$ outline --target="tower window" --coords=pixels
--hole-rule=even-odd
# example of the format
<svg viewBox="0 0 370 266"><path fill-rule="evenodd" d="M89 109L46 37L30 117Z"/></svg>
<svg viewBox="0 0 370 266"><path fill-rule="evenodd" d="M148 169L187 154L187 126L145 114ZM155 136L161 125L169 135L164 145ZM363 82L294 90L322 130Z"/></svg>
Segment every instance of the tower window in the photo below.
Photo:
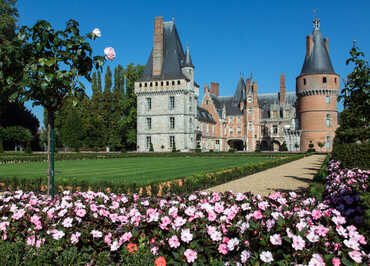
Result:
<svg viewBox="0 0 370 266"><path fill-rule="evenodd" d="M175 96L170 96L169 99L169 109L171 110L175 108Z"/></svg>
<svg viewBox="0 0 370 266"><path fill-rule="evenodd" d="M250 96L248 96L248 103L251 103L252 101L252 97Z"/></svg>
<svg viewBox="0 0 370 266"><path fill-rule="evenodd" d="M151 118L147 118L146 120L147 124L147 130L153 129L152 128L152 122Z"/></svg>
<svg viewBox="0 0 370 266"><path fill-rule="evenodd" d="M273 134L276 135L278 134L278 126L277 125L273 125Z"/></svg>
<svg viewBox="0 0 370 266"><path fill-rule="evenodd" d="M323 83L327 83L327 78L325 77L323 77Z"/></svg>
<svg viewBox="0 0 370 266"><path fill-rule="evenodd" d="M175 147L175 136L171 136L169 137L170 139L170 146L171 148Z"/></svg>
<svg viewBox="0 0 370 266"><path fill-rule="evenodd" d="M177 83L179 86L181 83L179 79Z"/></svg>
<svg viewBox="0 0 370 266"><path fill-rule="evenodd" d="M330 114L327 114L326 117L326 126L328 127L332 127L332 118Z"/></svg>
<svg viewBox="0 0 370 266"><path fill-rule="evenodd" d="M325 100L326 104L330 104L330 97L328 94L326 97L325 95Z"/></svg>
<svg viewBox="0 0 370 266"><path fill-rule="evenodd" d="M147 136L146 139L146 149L150 149L151 143L152 143L151 140L151 136Z"/></svg>
<svg viewBox="0 0 370 266"><path fill-rule="evenodd" d="M285 117L283 115L283 110L280 110L280 118L281 118Z"/></svg>
<svg viewBox="0 0 370 266"><path fill-rule="evenodd" d="M175 117L170 117L170 129L175 129Z"/></svg>
<svg viewBox="0 0 370 266"><path fill-rule="evenodd" d="M335 85L337 82L337 78L334 78Z"/></svg>
<svg viewBox="0 0 370 266"><path fill-rule="evenodd" d="M303 82L305 86L306 84L306 79L304 77Z"/></svg>
<svg viewBox="0 0 370 266"><path fill-rule="evenodd" d="M151 98L146 98L146 111L148 111L152 109L152 105Z"/></svg>

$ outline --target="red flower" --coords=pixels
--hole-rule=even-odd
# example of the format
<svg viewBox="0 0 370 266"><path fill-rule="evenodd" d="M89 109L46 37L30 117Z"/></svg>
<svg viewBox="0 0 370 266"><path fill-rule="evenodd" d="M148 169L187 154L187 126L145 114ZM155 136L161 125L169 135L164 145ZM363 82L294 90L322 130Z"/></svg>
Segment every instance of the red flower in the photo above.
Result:
<svg viewBox="0 0 370 266"><path fill-rule="evenodd" d="M129 243L127 246L127 249L129 253L135 253L138 249L137 245L133 243Z"/></svg>
<svg viewBox="0 0 370 266"><path fill-rule="evenodd" d="M155 266L166 266L166 261L164 257L162 256L161 256L157 258L154 263Z"/></svg>

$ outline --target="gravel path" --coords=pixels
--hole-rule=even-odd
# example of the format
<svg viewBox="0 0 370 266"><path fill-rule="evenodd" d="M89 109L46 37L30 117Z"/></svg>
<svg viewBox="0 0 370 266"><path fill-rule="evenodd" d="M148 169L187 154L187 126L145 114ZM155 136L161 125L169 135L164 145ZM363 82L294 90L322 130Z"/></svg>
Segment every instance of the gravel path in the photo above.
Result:
<svg viewBox="0 0 370 266"><path fill-rule="evenodd" d="M243 192L252 192L256 194L267 195L270 193L275 191L286 192L294 191L299 192L308 187L313 178L313 177L320 168L325 158L325 155L313 155L273 168L251 175L220 185L208 189L205 191L226 192L224 191Z"/></svg>

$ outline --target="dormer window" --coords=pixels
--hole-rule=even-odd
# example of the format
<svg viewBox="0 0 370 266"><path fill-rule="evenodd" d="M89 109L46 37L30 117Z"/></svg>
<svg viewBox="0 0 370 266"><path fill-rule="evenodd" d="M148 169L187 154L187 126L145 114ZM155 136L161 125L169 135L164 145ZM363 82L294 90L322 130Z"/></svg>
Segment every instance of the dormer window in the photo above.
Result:
<svg viewBox="0 0 370 266"><path fill-rule="evenodd" d="M327 83L327 78L325 77L323 77L323 82L324 84Z"/></svg>

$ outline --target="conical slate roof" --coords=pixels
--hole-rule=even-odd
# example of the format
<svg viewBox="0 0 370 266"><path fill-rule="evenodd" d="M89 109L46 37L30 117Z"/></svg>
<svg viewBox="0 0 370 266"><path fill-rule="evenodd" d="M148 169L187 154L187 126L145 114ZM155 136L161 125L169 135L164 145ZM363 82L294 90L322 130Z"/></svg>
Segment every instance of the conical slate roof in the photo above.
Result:
<svg viewBox="0 0 370 266"><path fill-rule="evenodd" d="M238 82L237 87L237 88L234 94L233 101L234 104L238 106L239 106L239 103L245 100L245 94L246 86L243 78L241 76Z"/></svg>
<svg viewBox="0 0 370 266"><path fill-rule="evenodd" d="M181 69L183 64L185 61L185 56L177 30L175 25L173 21L163 23L164 28L163 45L163 61L162 70L160 75L152 76L153 60L152 51L150 55L144 70L143 75L137 80L140 81L157 80L186 79Z"/></svg>
<svg viewBox="0 0 370 266"><path fill-rule="evenodd" d="M336 74L333 69L327 48L326 48L322 34L320 31L319 20L316 18L314 21L313 42L313 46L310 55L306 56L302 69L301 74L299 75L316 74Z"/></svg>
<svg viewBox="0 0 370 266"><path fill-rule="evenodd" d="M192 63L192 59L191 59L189 46L186 47L185 58L185 62L183 66L184 67L190 67L194 68L194 65Z"/></svg>

